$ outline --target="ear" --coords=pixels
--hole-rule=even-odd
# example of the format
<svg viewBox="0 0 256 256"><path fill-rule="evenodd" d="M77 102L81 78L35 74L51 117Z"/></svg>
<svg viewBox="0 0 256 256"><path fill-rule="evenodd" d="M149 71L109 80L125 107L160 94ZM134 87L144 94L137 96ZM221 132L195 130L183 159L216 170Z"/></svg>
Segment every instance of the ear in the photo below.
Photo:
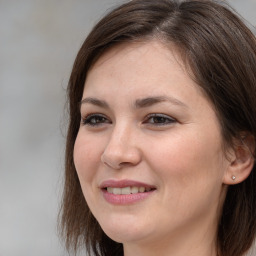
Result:
<svg viewBox="0 0 256 256"><path fill-rule="evenodd" d="M228 155L229 163L226 171L223 178L223 183L228 185L232 185L240 183L244 181L250 174L253 168L254 164L254 158L255 144L255 140L254 136L250 135L245 135L243 134L240 139L236 139L234 145L234 147L230 150Z"/></svg>

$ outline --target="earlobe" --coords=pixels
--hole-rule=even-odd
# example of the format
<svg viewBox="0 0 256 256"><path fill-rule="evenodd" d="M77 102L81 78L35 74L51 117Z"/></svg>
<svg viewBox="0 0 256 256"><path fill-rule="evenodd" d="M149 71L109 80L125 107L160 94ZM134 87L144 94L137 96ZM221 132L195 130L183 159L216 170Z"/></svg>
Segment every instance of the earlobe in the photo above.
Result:
<svg viewBox="0 0 256 256"><path fill-rule="evenodd" d="M229 185L234 185L243 182L250 174L253 168L254 164L254 155L255 141L253 136L245 136L247 137L242 137L238 144L237 142L235 147L236 148L232 151L230 161L226 171L223 178L223 183Z"/></svg>

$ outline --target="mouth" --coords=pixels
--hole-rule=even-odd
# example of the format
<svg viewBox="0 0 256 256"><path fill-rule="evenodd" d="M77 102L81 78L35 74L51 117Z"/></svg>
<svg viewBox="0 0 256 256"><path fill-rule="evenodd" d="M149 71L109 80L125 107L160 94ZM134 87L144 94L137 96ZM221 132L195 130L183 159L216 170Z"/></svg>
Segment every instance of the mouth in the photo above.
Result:
<svg viewBox="0 0 256 256"><path fill-rule="evenodd" d="M141 187L133 186L128 186L126 187L108 187L102 188L106 191L111 194L120 195L124 195L135 194L149 192L155 190L155 188L146 187L140 186Z"/></svg>
<svg viewBox="0 0 256 256"><path fill-rule="evenodd" d="M155 187L151 185L136 181L128 180L107 180L102 183L100 187L103 193L103 196L108 203L116 205L120 205L133 204L145 199L149 197L154 194L156 194L152 192L156 191L156 187Z"/></svg>

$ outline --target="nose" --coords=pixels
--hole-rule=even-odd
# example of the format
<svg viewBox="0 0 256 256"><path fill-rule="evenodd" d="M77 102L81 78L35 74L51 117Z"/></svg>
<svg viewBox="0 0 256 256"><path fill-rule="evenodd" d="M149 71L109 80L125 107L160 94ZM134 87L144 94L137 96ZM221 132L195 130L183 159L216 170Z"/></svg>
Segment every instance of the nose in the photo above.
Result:
<svg viewBox="0 0 256 256"><path fill-rule="evenodd" d="M125 128L121 128L115 127L112 132L109 140L101 157L101 161L107 166L113 169L118 170L128 166L134 166L138 164L141 160L141 151L138 146L138 141L135 134L131 129Z"/></svg>

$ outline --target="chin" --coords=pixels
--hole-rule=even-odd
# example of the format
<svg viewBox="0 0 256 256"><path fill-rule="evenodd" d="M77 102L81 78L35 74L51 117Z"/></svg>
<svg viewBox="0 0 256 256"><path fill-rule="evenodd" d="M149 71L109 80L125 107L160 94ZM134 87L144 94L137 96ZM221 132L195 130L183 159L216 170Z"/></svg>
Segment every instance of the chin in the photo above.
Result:
<svg viewBox="0 0 256 256"><path fill-rule="evenodd" d="M119 229L115 230L104 230L105 234L109 237L114 241L120 243L129 243L144 240L147 235L142 233L141 231L130 231L126 229L122 230Z"/></svg>
<svg viewBox="0 0 256 256"><path fill-rule="evenodd" d="M122 221L120 217L118 220L114 219L111 222L110 218L107 222L103 222L104 224L100 223L100 225L103 230L108 237L117 242L122 243L135 241L144 240L142 239L146 237L151 233L152 235L151 229L147 227L146 222L144 225L143 223L139 224L139 221L133 218L127 219L129 218L123 218L126 220Z"/></svg>

